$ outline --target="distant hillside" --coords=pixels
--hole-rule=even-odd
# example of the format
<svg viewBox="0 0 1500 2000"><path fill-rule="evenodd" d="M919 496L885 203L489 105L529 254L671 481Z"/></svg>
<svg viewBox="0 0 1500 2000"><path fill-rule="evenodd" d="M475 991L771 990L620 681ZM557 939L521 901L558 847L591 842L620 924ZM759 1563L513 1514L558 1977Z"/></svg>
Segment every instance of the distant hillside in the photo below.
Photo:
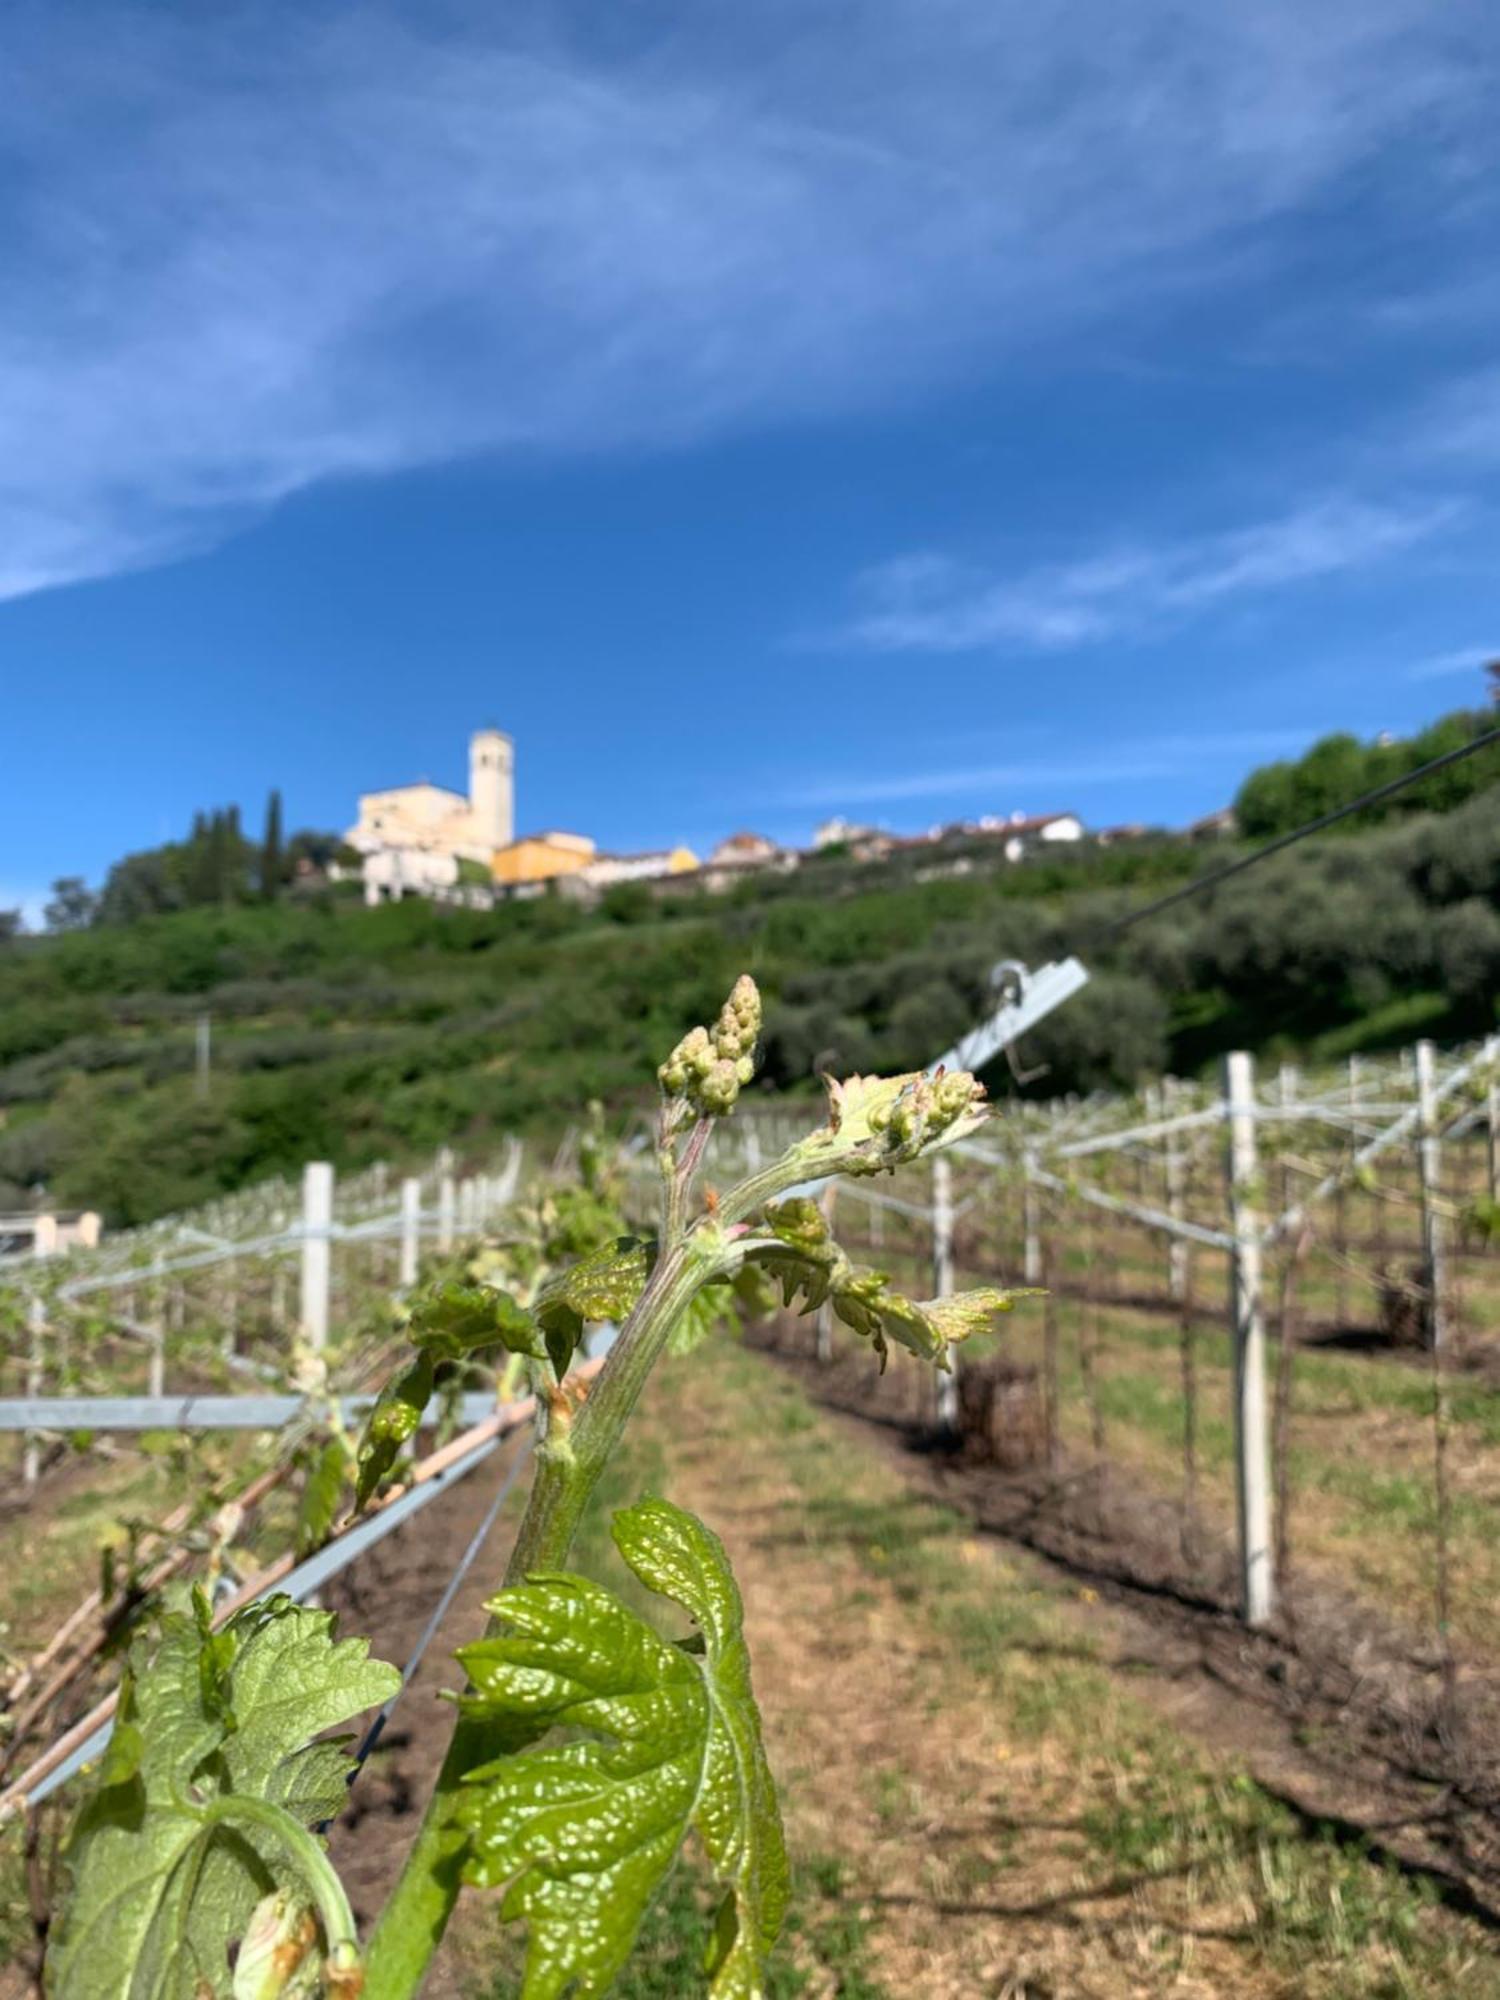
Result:
<svg viewBox="0 0 1500 2000"><path fill-rule="evenodd" d="M346 1166L499 1130L555 1125L591 1095L617 1106L642 1098L652 1065L689 1022L709 1016L738 970L752 969L768 996L764 1077L777 1088L805 1084L821 1062L852 1069L920 1065L987 1009L987 971L1002 956L1035 963L1075 949L1096 973L1092 985L1030 1039L1024 1060L1050 1065L1041 1090L1130 1082L1165 1065L1190 1071L1227 1046L1341 1049L1478 1031L1492 1022L1500 978L1500 788L1492 786L1452 811L1310 842L1106 944L1108 921L1167 885L1218 865L1236 850L1159 837L1102 848L1092 844L1007 866L989 842L901 852L885 864L816 860L789 877L753 876L724 897L616 889L594 913L550 896L480 914L410 901L369 911L343 902L204 908L0 946L0 1207L42 1184L61 1202L100 1204L114 1221L139 1220L320 1155ZM192 1076L195 1016L211 1012L215 1068L205 1097Z"/></svg>

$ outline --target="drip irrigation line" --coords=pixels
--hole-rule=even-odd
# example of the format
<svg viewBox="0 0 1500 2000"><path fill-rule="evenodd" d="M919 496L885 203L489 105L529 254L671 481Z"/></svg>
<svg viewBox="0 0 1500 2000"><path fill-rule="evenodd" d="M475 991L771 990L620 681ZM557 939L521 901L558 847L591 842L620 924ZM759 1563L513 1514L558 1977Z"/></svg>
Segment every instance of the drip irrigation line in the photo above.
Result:
<svg viewBox="0 0 1500 2000"><path fill-rule="evenodd" d="M413 1679L428 1648L446 1616L461 1585L479 1555L531 1454L533 1442L529 1434L499 1485L486 1512L444 1588L419 1637L402 1672L401 1685L375 1715L356 1751L348 1781L351 1788L378 1743L388 1721Z"/></svg>
<svg viewBox="0 0 1500 2000"><path fill-rule="evenodd" d="M1307 837L1397 793L1430 774L1450 766L1500 740L1500 725L1319 817L1268 842L1220 868L1195 879L1104 926L1098 936L1109 940L1140 922L1198 893L1206 892Z"/></svg>

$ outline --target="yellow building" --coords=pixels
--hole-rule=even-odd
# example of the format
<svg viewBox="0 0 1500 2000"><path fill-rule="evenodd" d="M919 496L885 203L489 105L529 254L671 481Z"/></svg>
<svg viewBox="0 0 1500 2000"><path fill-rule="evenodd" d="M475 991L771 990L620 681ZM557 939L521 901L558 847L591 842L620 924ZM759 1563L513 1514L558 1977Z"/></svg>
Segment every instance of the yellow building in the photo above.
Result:
<svg viewBox="0 0 1500 2000"><path fill-rule="evenodd" d="M596 843L588 837L560 831L549 831L516 839L493 854L490 865L493 878L498 885L511 888L522 885L540 883L573 874L588 866L596 854Z"/></svg>
<svg viewBox="0 0 1500 2000"><path fill-rule="evenodd" d="M623 882L649 880L695 871L700 865L697 855L684 845L670 849L631 854L600 854L590 861L582 872L590 886L603 887Z"/></svg>

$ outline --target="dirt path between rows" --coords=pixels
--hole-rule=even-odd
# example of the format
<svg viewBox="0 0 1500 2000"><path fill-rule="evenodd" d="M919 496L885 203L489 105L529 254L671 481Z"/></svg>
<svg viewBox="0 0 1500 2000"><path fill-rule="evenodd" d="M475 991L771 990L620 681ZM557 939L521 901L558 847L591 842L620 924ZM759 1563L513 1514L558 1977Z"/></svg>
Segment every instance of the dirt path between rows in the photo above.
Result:
<svg viewBox="0 0 1500 2000"><path fill-rule="evenodd" d="M1163 1718L1307 1813L1366 1824L1378 1845L1443 1861L1427 1820L1449 1808L1427 1788L1399 1798L1386 1779L1361 1787L1345 1756L1324 1757L1268 1695L1265 1663L1224 1618L1206 1636L1202 1612L1138 1600L1125 1585L1084 1588L1065 1560L1011 1556L1000 1532L987 1533L959 1468L913 1453L897 1428L829 1409L815 1419L821 1451L836 1453L838 1490L897 1516L911 1494L929 1495L975 1523L958 1548L982 1604L1016 1593L1018 1559L1048 1601L1048 1637L998 1642L1035 1681L1035 1717L962 1668L922 1603L871 1568L868 1547L813 1526L787 1450L745 1425L745 1388L705 1355L655 1384L637 1423L673 1498L704 1516L724 1538L745 1598L756 1684L795 1856L839 1863L838 1888L877 1984L847 1988L823 1965L806 1974L808 2000L832 2000L846 1990L876 2000L1072 2000L1289 1999L1314 1990L1268 1945L1233 1871L1101 1851L1098 1822L1134 1778L1102 1714L1096 1742L1046 1709L1076 1659L1101 1666L1127 1705L1142 1697ZM363 1927L375 1914L401 1863L449 1736L452 1708L439 1697L460 1684L452 1649L477 1633L514 1529L514 1503L454 1603L332 1836L332 1851ZM348 1630L369 1633L379 1654L403 1664L506 1469L500 1455L357 1564L327 1597ZM477 2000L493 1990L495 1917L489 1898L466 1897L424 1990L436 2000ZM1431 1992L1399 1982L1316 1991ZM741 1354L755 1377L791 1364ZM791 1371L817 1394L809 1369Z"/></svg>
<svg viewBox="0 0 1500 2000"><path fill-rule="evenodd" d="M1292 1576L1275 1629L1251 1634L1235 1615L1233 1549L1201 1524L1191 1566L1183 1559L1181 1510L1138 1489L1104 1465L1010 1474L933 1448L931 1434L883 1395L867 1356L843 1352L826 1367L811 1359L803 1327L782 1325L760 1336L765 1349L852 1439L898 1468L907 1487L956 1509L988 1535L1025 1549L1065 1588L1085 1584L1103 1594L1118 1614L1114 1662L1127 1668L1160 1712L1202 1741L1241 1759L1257 1780L1308 1820L1346 1828L1398 1862L1431 1874L1457 1905L1500 1923L1500 1682L1492 1663L1461 1663L1451 1684L1438 1657L1382 1613L1312 1577Z"/></svg>

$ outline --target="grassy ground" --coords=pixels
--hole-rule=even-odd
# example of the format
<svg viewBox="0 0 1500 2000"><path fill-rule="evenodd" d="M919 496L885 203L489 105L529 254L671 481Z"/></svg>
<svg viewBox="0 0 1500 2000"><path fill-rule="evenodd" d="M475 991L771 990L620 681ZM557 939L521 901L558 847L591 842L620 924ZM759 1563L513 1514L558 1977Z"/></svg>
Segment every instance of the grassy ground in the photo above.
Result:
<svg viewBox="0 0 1500 2000"><path fill-rule="evenodd" d="M757 1684L798 1876L794 1916L772 1993L856 1996L1231 1995L1500 1996L1500 1971L1489 1935L1444 1909L1426 1886L1304 1827L1235 1767L1165 1726L1142 1699L1128 1667L1111 1663L1112 1615L1087 1592L1061 1590L1027 1561L973 1537L955 1515L904 1490L897 1467L861 1450L759 1356L718 1344L669 1369L653 1388L611 1499L657 1489L702 1513L727 1540L745 1595ZM642 1999L698 1993L705 1896L691 1868L650 1923L627 1993ZM492 1913L477 1903L465 1910L462 1934L477 1996L513 1991L514 1949L496 1965ZM597 1520L581 1564L621 1584Z"/></svg>
<svg viewBox="0 0 1500 2000"><path fill-rule="evenodd" d="M1439 1508L1435 1467L1434 1380L1425 1357L1298 1346L1293 1353L1286 1444L1290 1559L1309 1573L1370 1599L1423 1635L1435 1629ZM1093 1451L1096 1409L1107 1459L1164 1496L1183 1491L1186 1422L1180 1328L1171 1315L1104 1299L1093 1305L1063 1295L1057 1311L1061 1440L1068 1453L1086 1460ZM1458 1352L1445 1380L1451 1632L1455 1645L1482 1663L1500 1650L1500 1391L1494 1371L1464 1372L1462 1355L1493 1354L1500 1323L1500 1262L1470 1257L1463 1267ZM1213 1522L1231 1522L1234 1455L1231 1358L1223 1303L1223 1257L1205 1252L1194 1259L1193 1360L1196 1373L1195 1443L1200 1506ZM1165 1252L1137 1230L1090 1230L1075 1213L1056 1232L1056 1269L1063 1286L1091 1281L1126 1294L1164 1293ZM1020 1260L1004 1214L985 1213L968 1241L959 1283L1015 1274ZM865 1241L855 1253L926 1291L928 1252L916 1232L889 1222L878 1247ZM1304 1328L1332 1319L1340 1283L1328 1257L1313 1255L1297 1287L1297 1312ZM1005 1322L996 1344L1019 1363L1042 1366L1042 1314L1026 1307ZM1351 1325L1368 1325L1376 1318L1367 1287L1345 1285ZM1378 1206L1362 1194L1348 1217L1351 1234L1376 1226ZM1268 1393L1274 1397L1281 1354L1273 1333L1268 1352ZM1268 1267L1265 1292L1273 1321L1280 1274ZM1092 1401L1083 1359L1089 1347L1094 1361ZM851 1204L848 1228L865 1221Z"/></svg>

